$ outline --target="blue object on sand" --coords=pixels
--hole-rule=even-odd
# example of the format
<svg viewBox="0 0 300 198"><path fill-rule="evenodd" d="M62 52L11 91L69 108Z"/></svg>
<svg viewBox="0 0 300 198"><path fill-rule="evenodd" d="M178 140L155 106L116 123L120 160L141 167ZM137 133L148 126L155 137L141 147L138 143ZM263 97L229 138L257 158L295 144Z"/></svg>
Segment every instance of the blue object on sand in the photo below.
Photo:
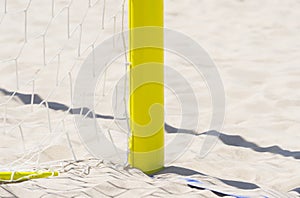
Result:
<svg viewBox="0 0 300 198"><path fill-rule="evenodd" d="M198 180L190 178L183 178L187 183L188 186L192 188L203 190L208 190L220 196L231 196L237 198L251 198L247 196L245 196L232 194L228 193L213 189L205 187L204 188L204 183ZM269 198L265 196L264 196L264 198Z"/></svg>

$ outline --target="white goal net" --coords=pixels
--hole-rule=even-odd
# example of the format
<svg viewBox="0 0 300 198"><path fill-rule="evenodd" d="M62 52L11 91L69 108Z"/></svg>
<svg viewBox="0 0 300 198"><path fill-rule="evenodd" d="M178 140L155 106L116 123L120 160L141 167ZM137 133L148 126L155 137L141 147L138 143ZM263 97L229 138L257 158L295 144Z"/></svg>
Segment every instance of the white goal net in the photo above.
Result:
<svg viewBox="0 0 300 198"><path fill-rule="evenodd" d="M72 98L74 83L78 70L85 59L94 49L97 45L117 32L122 31L127 17L125 4L124 0L22 0L1 0L0 11L0 123L0 131L1 137L0 148L0 171L17 171L49 169L56 167L60 161L84 159L91 157L82 144L76 130L73 114L77 112L73 110ZM121 69L115 70L112 75L112 69L108 69L104 78L99 80L96 97L99 102L110 92L113 83L112 77L125 71ZM102 115L104 125L110 126L114 118L104 115L111 115L111 109L103 105L99 104L94 111ZM125 69L124 58L116 62L117 66ZM124 139L126 143L126 133Z"/></svg>

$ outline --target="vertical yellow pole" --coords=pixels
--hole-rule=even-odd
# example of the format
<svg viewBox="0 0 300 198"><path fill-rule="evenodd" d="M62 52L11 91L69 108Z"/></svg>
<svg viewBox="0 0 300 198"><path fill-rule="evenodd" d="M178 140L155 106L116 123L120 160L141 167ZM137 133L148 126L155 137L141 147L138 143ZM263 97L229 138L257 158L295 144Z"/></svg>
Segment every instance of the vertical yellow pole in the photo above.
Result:
<svg viewBox="0 0 300 198"><path fill-rule="evenodd" d="M163 0L129 0L129 16L130 38L130 109L130 120L131 136L129 140L129 154L128 159L131 166L139 169L148 174L153 173L163 168L164 162L164 87L163 83L164 79L164 69L163 65L164 61L163 38L163 24L164 16ZM146 47L147 43L153 43L156 47ZM142 48L136 49L137 46Z"/></svg>

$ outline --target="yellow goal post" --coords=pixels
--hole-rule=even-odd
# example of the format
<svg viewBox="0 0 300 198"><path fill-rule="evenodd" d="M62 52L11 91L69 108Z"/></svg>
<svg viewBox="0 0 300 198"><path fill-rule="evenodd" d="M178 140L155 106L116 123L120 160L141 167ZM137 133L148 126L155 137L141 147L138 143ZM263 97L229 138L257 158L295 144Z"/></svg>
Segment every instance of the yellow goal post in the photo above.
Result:
<svg viewBox="0 0 300 198"><path fill-rule="evenodd" d="M129 26L130 32L129 36L130 88L129 112L130 116L130 126L131 134L129 140L129 152L128 161L131 166L139 169L148 174L153 173L162 169L164 165L164 65L164 33L163 29L164 23L164 0L129 0ZM142 45L146 43L154 43L156 47L146 46Z"/></svg>

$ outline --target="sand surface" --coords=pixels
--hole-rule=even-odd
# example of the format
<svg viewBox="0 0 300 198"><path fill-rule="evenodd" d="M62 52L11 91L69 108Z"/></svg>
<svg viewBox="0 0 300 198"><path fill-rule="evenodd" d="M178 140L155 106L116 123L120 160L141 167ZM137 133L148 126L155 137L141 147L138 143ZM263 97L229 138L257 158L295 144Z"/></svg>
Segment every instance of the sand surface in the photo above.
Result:
<svg viewBox="0 0 300 198"><path fill-rule="evenodd" d="M193 39L205 49L215 63L223 83L226 99L224 124L217 132L208 126L212 116L211 95L203 77L194 72L190 63L171 53L166 54L166 63L172 66L190 82L199 103L199 125L194 129L187 129L185 134L170 133L171 129L166 130L166 141L171 142L176 136L189 137L193 142L184 148L184 153L181 157L166 164L165 170L150 177L137 170L104 160L94 158L85 147L79 135L69 108L73 108L72 97L75 81L82 63L95 47L114 33L122 31L122 0L106 0L105 11L103 15L103 1L91 1L90 8L87 1L76 0L72 2L55 0L53 10L51 0L43 1L32 0L28 7L28 1L14 0L1 5L0 10L0 131L2 139L0 143L0 169L15 171L33 169L59 170L61 176L10 184L0 184L0 197L218 197L224 194L249 197L300 197L300 172L299 168L300 150L299 142L300 118L300 41L300 2L296 0L262 0L165 0L165 26L185 34ZM112 100L113 91L118 80L124 73L124 57L119 57L107 71L106 76L99 79L95 97L95 112L100 115L113 115ZM173 127L180 127L181 114L179 101L171 90L166 90L166 122ZM96 119L105 132L109 128L118 147L126 149L126 125L121 120L119 128L111 119L104 119L100 117ZM209 138L217 137L218 140L205 156L199 155L203 149L203 143ZM199 186L192 189L188 184ZM124 16L127 16L126 2ZM32 94L36 94L32 102Z"/></svg>

